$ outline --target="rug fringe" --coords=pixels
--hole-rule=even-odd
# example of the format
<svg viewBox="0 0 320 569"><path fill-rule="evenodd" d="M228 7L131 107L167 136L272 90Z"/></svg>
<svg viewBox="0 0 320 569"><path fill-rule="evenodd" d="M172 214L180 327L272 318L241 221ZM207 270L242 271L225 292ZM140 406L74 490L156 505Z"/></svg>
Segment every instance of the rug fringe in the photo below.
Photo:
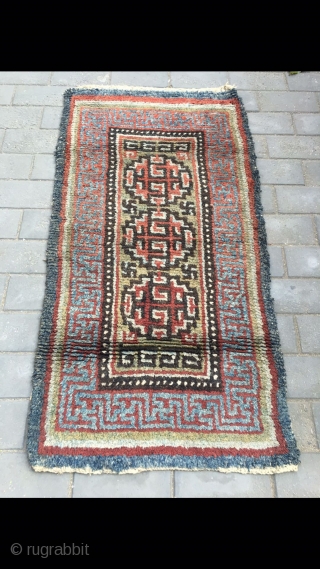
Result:
<svg viewBox="0 0 320 569"><path fill-rule="evenodd" d="M192 88L177 88L169 86L165 87L147 87L139 86L117 85L96 85L94 84L78 85L74 88L79 89L104 89L102 90L111 89L137 90L152 90L156 91L163 90L172 90L180 92L192 91L195 92L201 91L216 92L221 92L231 90L237 87L234 85L230 85L227 81L225 84L218 87Z"/></svg>

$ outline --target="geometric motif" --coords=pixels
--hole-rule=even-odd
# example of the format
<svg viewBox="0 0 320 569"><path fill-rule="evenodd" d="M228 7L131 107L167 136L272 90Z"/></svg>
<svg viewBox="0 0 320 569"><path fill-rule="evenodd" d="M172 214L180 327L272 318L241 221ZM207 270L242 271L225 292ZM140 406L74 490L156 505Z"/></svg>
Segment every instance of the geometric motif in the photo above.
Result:
<svg viewBox="0 0 320 569"><path fill-rule="evenodd" d="M57 472L133 472L156 469L209 469L222 471L276 473L297 469L299 457L285 401L285 371L270 290L270 271L254 150L244 107L236 91L122 88L70 89L65 94L56 161L53 207L47 255L47 282L35 366L28 436L28 454L33 469Z"/></svg>

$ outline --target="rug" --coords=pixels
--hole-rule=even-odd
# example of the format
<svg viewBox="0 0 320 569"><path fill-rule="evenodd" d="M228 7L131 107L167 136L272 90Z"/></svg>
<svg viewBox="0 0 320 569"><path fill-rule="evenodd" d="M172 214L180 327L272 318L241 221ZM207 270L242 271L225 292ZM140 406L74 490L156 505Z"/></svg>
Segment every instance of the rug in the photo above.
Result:
<svg viewBox="0 0 320 569"><path fill-rule="evenodd" d="M28 456L35 471L102 473L132 473L147 470L175 469L270 474L298 469L299 458L286 403L286 378L270 287L270 271L255 152L243 103L234 88L204 89L95 88L91 86L66 90L57 147L53 205L47 254L47 279L34 372L28 431Z"/></svg>

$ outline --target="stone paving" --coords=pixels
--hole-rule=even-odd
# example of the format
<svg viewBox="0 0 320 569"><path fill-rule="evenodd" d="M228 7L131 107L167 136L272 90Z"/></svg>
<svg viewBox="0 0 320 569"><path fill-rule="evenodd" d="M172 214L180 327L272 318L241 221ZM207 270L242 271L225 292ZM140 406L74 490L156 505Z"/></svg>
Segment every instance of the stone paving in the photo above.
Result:
<svg viewBox="0 0 320 569"><path fill-rule="evenodd" d="M320 199L320 72L308 72L293 76L282 72L0 72L0 408L0 496L5 497L279 497L320 497ZM249 122L254 138L262 186L263 201L271 260L272 288L288 378L288 402L294 430L303 458L298 472L269 476L229 474L210 472L169 472L159 471L134 475L93 475L36 473L29 467L26 456L26 420L31 390L31 378L45 283L45 253L53 185L54 169L53 153L56 145L65 88L82 84L159 86L164 87L200 87L219 86L227 82L236 86L249 114Z"/></svg>

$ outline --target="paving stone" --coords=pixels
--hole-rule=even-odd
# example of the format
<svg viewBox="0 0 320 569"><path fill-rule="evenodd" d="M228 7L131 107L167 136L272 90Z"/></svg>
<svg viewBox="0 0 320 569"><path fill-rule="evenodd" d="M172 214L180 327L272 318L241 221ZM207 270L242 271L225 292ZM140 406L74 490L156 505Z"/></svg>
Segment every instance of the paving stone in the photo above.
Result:
<svg viewBox="0 0 320 569"><path fill-rule="evenodd" d="M259 171L262 184L304 184L304 177L300 161L294 160L284 160L280 159L276 160L259 158L257 161L257 166Z"/></svg>
<svg viewBox="0 0 320 569"><path fill-rule="evenodd" d="M240 89L270 90L279 90L287 88L285 77L283 72L229 72L230 78L230 83Z"/></svg>
<svg viewBox="0 0 320 569"><path fill-rule="evenodd" d="M18 354L10 352L0 354L0 397L22 398L31 396L31 382L34 364L34 353L26 353Z"/></svg>
<svg viewBox="0 0 320 569"><path fill-rule="evenodd" d="M53 180L55 172L55 162L53 154L39 154L35 156L34 166L31 177L33 179Z"/></svg>
<svg viewBox="0 0 320 569"><path fill-rule="evenodd" d="M39 329L40 313L0 313L0 351L9 351L7 352L35 351L37 344L38 333Z"/></svg>
<svg viewBox="0 0 320 569"><path fill-rule="evenodd" d="M258 113L248 113L248 117L250 129L253 134L294 134L291 116L289 113L274 113L276 112L266 113L260 112Z"/></svg>
<svg viewBox="0 0 320 569"><path fill-rule="evenodd" d="M12 85L23 84L43 85L47 85L50 78L51 72L30 72L4 71L0 71L0 84Z"/></svg>
<svg viewBox="0 0 320 569"><path fill-rule="evenodd" d="M93 72L89 71L85 72L70 72L60 71L58 72L54 72L51 79L51 85L66 85L70 86L87 85L108 85L110 78L110 72L103 71Z"/></svg>
<svg viewBox="0 0 320 569"><path fill-rule="evenodd" d="M238 93L239 97L241 98L246 110L249 111L259 111L259 108L257 99L257 95L255 92L249 91L243 91L239 90Z"/></svg>
<svg viewBox="0 0 320 569"><path fill-rule="evenodd" d="M34 105L63 106L63 95L66 90L64 86L18 86L16 90L13 102L14 105ZM6 102L1 104L7 104ZM0 91L1 93L1 86Z"/></svg>
<svg viewBox="0 0 320 569"><path fill-rule="evenodd" d="M255 152L256 156L260 158L267 158L268 156L268 149L266 139L264 136L260 135L253 135L253 137Z"/></svg>
<svg viewBox="0 0 320 569"><path fill-rule="evenodd" d="M283 111L296 112L300 111L305 112L315 112L319 111L319 105L315 93L311 92L291 92L285 91L271 92L265 91L259 93L260 107L262 111Z"/></svg>
<svg viewBox="0 0 320 569"><path fill-rule="evenodd" d="M320 247L286 247L285 251L289 276L320 277Z"/></svg>
<svg viewBox="0 0 320 569"><path fill-rule="evenodd" d="M42 113L42 109L38 107L29 107L7 106L0 106L0 128L16 128L37 127L39 126Z"/></svg>
<svg viewBox="0 0 320 569"><path fill-rule="evenodd" d="M53 189L53 183L50 181L22 181L0 180L0 202L2 207L15 208L50 208L51 206Z"/></svg>
<svg viewBox="0 0 320 569"><path fill-rule="evenodd" d="M285 356L284 359L287 378L287 392L289 398L320 398L320 357L314 356Z"/></svg>
<svg viewBox="0 0 320 569"><path fill-rule="evenodd" d="M0 449L19 449L23 448L24 438L29 401L28 399L21 401L16 401L1 399L0 402Z"/></svg>
<svg viewBox="0 0 320 569"><path fill-rule="evenodd" d="M14 85L0 85L0 105L7 105L11 103L11 101L14 91Z"/></svg>
<svg viewBox="0 0 320 569"><path fill-rule="evenodd" d="M318 236L319 244L320 242L320 216L315 216L316 223Z"/></svg>
<svg viewBox="0 0 320 569"><path fill-rule="evenodd" d="M287 79L290 90L305 91L320 91L320 72L304 72L296 75L288 75Z"/></svg>
<svg viewBox="0 0 320 569"><path fill-rule="evenodd" d="M3 298L7 281L7 276L5 275L0 275L0 307L2 304Z"/></svg>
<svg viewBox="0 0 320 569"><path fill-rule="evenodd" d="M298 134L315 135L320 135L320 115L315 113L305 114L299 113L301 114L294 114L293 116L296 129Z"/></svg>
<svg viewBox="0 0 320 569"><path fill-rule="evenodd" d="M56 147L58 136L58 131L50 129L46 130L42 129L37 130L33 129L8 129L6 132L3 144L2 151L5 152L38 153L53 153Z"/></svg>
<svg viewBox="0 0 320 569"><path fill-rule="evenodd" d="M41 128L50 129L59 129L60 125L62 110L60 107L45 107L44 109L42 121L41 126Z"/></svg>
<svg viewBox="0 0 320 569"><path fill-rule="evenodd" d="M11 240L0 240L0 272L21 273L45 273L46 271L45 257L46 253L46 241L24 240L17 241Z"/></svg>
<svg viewBox="0 0 320 569"><path fill-rule="evenodd" d="M78 498L151 498L170 498L170 471L154 471L141 473L134 475L130 474L126 475L107 475L91 476L79 474L75 474L74 483L73 497Z"/></svg>
<svg viewBox="0 0 320 569"><path fill-rule="evenodd" d="M320 280L306 279L298 278L300 279L272 279L271 287L272 295L275 301L275 311L281 313L320 313Z"/></svg>
<svg viewBox="0 0 320 569"><path fill-rule="evenodd" d="M68 498L70 483L70 473L58 474L43 472L39 473L32 470L29 464L25 453L16 452L12 453L7 452L0 454L0 467L1 471L0 484L0 492L3 498Z"/></svg>
<svg viewBox="0 0 320 569"><path fill-rule="evenodd" d="M312 403L313 414L316 430L318 442L319 450L320 448L320 401L316 401Z"/></svg>
<svg viewBox="0 0 320 569"><path fill-rule="evenodd" d="M175 497L180 498L228 498L232 497L245 498L263 497L265 498L273 496L270 477L268 476L259 476L251 474L225 473L207 471L195 472L185 472L177 471L175 474Z"/></svg>
<svg viewBox="0 0 320 569"><path fill-rule="evenodd" d="M264 213L274 213L276 212L275 205L274 193L273 188L269 186L265 185L261 186L261 199Z"/></svg>
<svg viewBox="0 0 320 569"><path fill-rule="evenodd" d="M0 154L0 178L5 179L9 178L14 179L28 179L31 167L32 159L32 155L28 154L23 155L15 154Z"/></svg>
<svg viewBox="0 0 320 569"><path fill-rule="evenodd" d="M303 453L301 456L301 463L297 472L290 472L278 474L276 476L277 495L281 498L311 498L320 497L320 453Z"/></svg>
<svg viewBox="0 0 320 569"><path fill-rule="evenodd" d="M313 228L312 220L311 216L287 215L266 215L265 217L268 241L269 244L311 244L315 243L315 238Z"/></svg>
<svg viewBox="0 0 320 569"><path fill-rule="evenodd" d="M50 217L51 219L51 210L47 209L36 209L34 210L30 209L24 211L22 224L20 232L20 238L33 239L48 239Z"/></svg>
<svg viewBox="0 0 320 569"><path fill-rule="evenodd" d="M320 316L314 315L298 315L297 318L302 350L302 352L307 353L320 353Z"/></svg>
<svg viewBox="0 0 320 569"><path fill-rule="evenodd" d="M276 277L282 277L284 274L284 269L282 255L282 248L280 247L270 247L269 245L268 249L270 257L270 262L271 276Z"/></svg>
<svg viewBox="0 0 320 569"><path fill-rule="evenodd" d="M45 286L45 275L30 276L22 275L12 276L10 278L4 310L42 310Z"/></svg>
<svg viewBox="0 0 320 569"><path fill-rule="evenodd" d="M5 209L0 209L0 238L13 238L17 237L19 223L21 218L21 210Z"/></svg>
<svg viewBox="0 0 320 569"><path fill-rule="evenodd" d="M268 145L270 157L273 158L299 158L316 159L320 158L320 136L289 136L283 135L281 136L268 136L266 137Z"/></svg>
<svg viewBox="0 0 320 569"><path fill-rule="evenodd" d="M227 72L187 72L171 71L171 81L173 87L194 88L217 87L224 85L228 81L228 77Z"/></svg>
<svg viewBox="0 0 320 569"><path fill-rule="evenodd" d="M144 72L124 71L112 71L111 82L114 85L123 85L144 86L167 87L169 78L167 72Z"/></svg>
<svg viewBox="0 0 320 569"><path fill-rule="evenodd" d="M296 438L298 448L302 452L308 452L316 450L318 449L312 410L311 403L307 401L298 401L292 400L288 402L289 412L292 424L292 428Z"/></svg>
<svg viewBox="0 0 320 569"><path fill-rule="evenodd" d="M281 346L283 353L298 353L295 330L294 326L293 317L289 315L285 315L277 314L277 319L278 327L280 338Z"/></svg>
<svg viewBox="0 0 320 569"><path fill-rule="evenodd" d="M294 186L290 187L282 186L276 186L276 191L279 213L320 213L320 187Z"/></svg>
<svg viewBox="0 0 320 569"><path fill-rule="evenodd" d="M314 186L319 186L320 184L320 161L313 160L307 161L303 161L303 165L305 173L305 180L307 185Z"/></svg>

